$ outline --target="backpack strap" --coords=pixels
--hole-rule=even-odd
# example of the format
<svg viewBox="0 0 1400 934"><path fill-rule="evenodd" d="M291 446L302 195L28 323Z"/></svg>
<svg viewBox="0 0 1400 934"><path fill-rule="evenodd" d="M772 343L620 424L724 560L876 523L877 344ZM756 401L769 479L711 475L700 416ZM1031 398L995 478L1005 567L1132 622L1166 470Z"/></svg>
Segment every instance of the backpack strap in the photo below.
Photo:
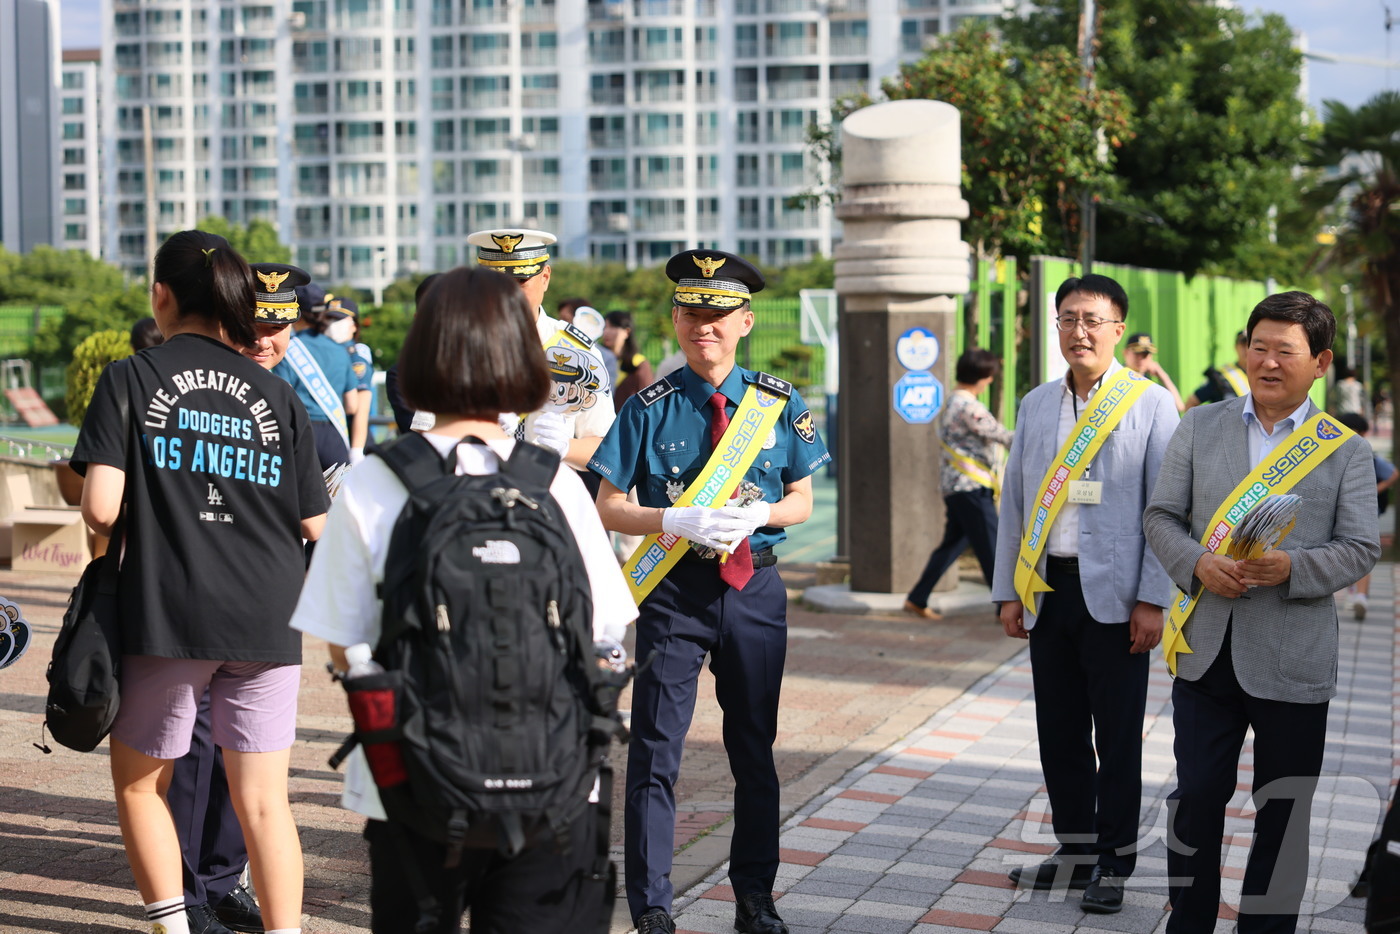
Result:
<svg viewBox="0 0 1400 934"><path fill-rule="evenodd" d="M557 453L537 445L523 442L517 442L510 456L501 466L500 473L510 479L519 487L546 491L550 488L557 473L561 458Z"/></svg>
<svg viewBox="0 0 1400 934"><path fill-rule="evenodd" d="M455 473L455 447L451 456L445 458L439 455L435 447L418 432L410 432L388 443L371 447L368 452L380 456L409 491L410 495L430 483L450 473Z"/></svg>

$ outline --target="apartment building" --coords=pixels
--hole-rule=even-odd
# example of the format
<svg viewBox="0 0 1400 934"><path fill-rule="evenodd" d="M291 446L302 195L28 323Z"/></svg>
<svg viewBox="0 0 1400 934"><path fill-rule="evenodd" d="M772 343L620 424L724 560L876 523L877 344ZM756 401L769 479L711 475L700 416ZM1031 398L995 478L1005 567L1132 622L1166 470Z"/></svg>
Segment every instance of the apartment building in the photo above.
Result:
<svg viewBox="0 0 1400 934"><path fill-rule="evenodd" d="M804 136L809 123L826 119L833 97L878 87L878 81L964 18L1002 16L1004 3L953 0L203 0L103 0L109 12L103 50L107 256L137 272L144 268L146 211L154 211L159 234L191 225L209 213L242 223L261 217L275 221L298 262L322 280L372 289L413 271L448 268L470 257L464 236L477 228L509 224L544 227L560 235L558 257L649 264L688 247L727 248L775 265L829 253L840 232L828 207L789 207L788 200L815 180ZM149 107L155 196L147 205L142 122Z"/></svg>
<svg viewBox="0 0 1400 934"><path fill-rule="evenodd" d="M0 245L13 252L28 252L36 246L55 242L55 227L58 214L58 176L55 146L58 135L55 118L58 107L59 39L56 0L5 0L0 3Z"/></svg>
<svg viewBox="0 0 1400 934"><path fill-rule="evenodd" d="M86 251L96 259L102 256L100 129L100 52L96 49L65 49L62 54L60 94L59 142L61 182L61 217L59 221L57 247Z"/></svg>

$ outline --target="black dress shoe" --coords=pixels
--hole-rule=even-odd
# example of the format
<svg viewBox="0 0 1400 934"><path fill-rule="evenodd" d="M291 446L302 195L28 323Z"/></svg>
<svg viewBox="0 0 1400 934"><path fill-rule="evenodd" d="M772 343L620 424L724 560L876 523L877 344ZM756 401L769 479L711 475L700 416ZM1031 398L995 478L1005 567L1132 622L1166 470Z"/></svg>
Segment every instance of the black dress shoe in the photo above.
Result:
<svg viewBox="0 0 1400 934"><path fill-rule="evenodd" d="M1099 866L1095 868L1092 878L1082 897L1081 907L1084 912L1099 914L1111 914L1120 912L1123 906L1125 878L1115 870Z"/></svg>
<svg viewBox="0 0 1400 934"><path fill-rule="evenodd" d="M675 925L668 913L660 909L651 909L637 919L637 934L675 934Z"/></svg>
<svg viewBox="0 0 1400 934"><path fill-rule="evenodd" d="M1085 889L1089 885L1095 867L1092 863L1074 861L1058 856L1053 856L1039 864L1034 866L1012 868L1008 875L1013 884L1019 888L1027 888L1038 890L1063 889Z"/></svg>
<svg viewBox="0 0 1400 934"><path fill-rule="evenodd" d="M262 934L265 929L259 906L245 886L240 883L213 907L213 911L221 923L228 929L245 934Z"/></svg>
<svg viewBox="0 0 1400 934"><path fill-rule="evenodd" d="M219 922L212 908L205 904L186 906L187 923L191 934L231 934L228 928Z"/></svg>
<svg viewBox="0 0 1400 934"><path fill-rule="evenodd" d="M789 929L778 915L771 895L755 893L745 896L737 901L734 929L743 934L789 934Z"/></svg>

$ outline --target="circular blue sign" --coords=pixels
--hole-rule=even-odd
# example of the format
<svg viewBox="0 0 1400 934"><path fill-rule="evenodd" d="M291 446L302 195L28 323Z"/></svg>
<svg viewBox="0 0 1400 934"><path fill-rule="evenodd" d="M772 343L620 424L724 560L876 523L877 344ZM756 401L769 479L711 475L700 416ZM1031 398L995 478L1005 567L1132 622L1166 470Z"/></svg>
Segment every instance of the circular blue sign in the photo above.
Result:
<svg viewBox="0 0 1400 934"><path fill-rule="evenodd" d="M930 370L939 358L940 346L938 339L930 330L920 327L907 329L897 340L895 350L897 361L909 371Z"/></svg>

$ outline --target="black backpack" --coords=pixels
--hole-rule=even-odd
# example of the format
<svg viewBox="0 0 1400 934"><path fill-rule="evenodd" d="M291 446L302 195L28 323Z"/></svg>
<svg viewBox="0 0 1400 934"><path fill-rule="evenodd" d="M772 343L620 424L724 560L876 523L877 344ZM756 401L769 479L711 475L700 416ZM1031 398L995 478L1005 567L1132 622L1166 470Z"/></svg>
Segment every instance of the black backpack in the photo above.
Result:
<svg viewBox="0 0 1400 934"><path fill-rule="evenodd" d="M511 856L548 829L562 848L569 846L565 829L582 811L618 723L614 717L617 688L610 690L593 650L591 593L581 554L564 515L549 491L560 461L556 453L520 442L497 474L457 476L455 447L445 460L422 435L411 433L374 450L410 491L391 536L382 585L383 631L373 657L386 671L346 681L357 731L332 761L335 765L354 742L363 743L388 818L449 846L449 859L463 847L492 846Z"/></svg>

